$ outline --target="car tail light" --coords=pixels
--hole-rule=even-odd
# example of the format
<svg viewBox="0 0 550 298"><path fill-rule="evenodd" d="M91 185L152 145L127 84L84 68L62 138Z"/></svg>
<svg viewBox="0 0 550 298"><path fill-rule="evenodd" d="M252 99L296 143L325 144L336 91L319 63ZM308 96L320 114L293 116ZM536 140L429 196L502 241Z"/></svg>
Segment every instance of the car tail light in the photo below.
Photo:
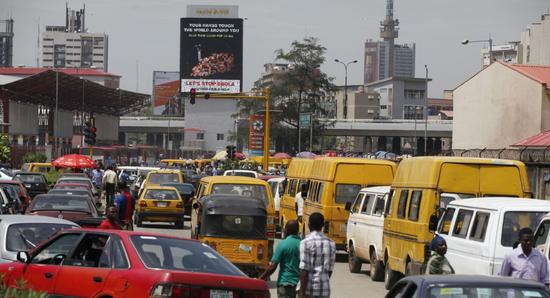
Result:
<svg viewBox="0 0 550 298"><path fill-rule="evenodd" d="M183 202L179 202L176 204L176 208L183 208Z"/></svg>
<svg viewBox="0 0 550 298"><path fill-rule="evenodd" d="M330 229L330 223L329 221L325 221L324 225L324 229L323 233L328 234Z"/></svg>
<svg viewBox="0 0 550 298"><path fill-rule="evenodd" d="M264 256L264 248L262 244L258 244L257 249L257 256L259 260L262 260Z"/></svg>
<svg viewBox="0 0 550 298"><path fill-rule="evenodd" d="M152 291L150 297L153 298L173 298L196 297L201 297L203 293L207 292L208 290L202 288L197 286L184 285L180 284L158 284Z"/></svg>
<svg viewBox="0 0 550 298"><path fill-rule="evenodd" d="M242 294L241 298L267 298L271 297L269 291L246 291Z"/></svg>
<svg viewBox="0 0 550 298"><path fill-rule="evenodd" d="M275 233L272 231L266 231L266 237L269 238L274 238Z"/></svg>
<svg viewBox="0 0 550 298"><path fill-rule="evenodd" d="M147 203L144 201L140 201L139 203L139 207L147 207Z"/></svg>

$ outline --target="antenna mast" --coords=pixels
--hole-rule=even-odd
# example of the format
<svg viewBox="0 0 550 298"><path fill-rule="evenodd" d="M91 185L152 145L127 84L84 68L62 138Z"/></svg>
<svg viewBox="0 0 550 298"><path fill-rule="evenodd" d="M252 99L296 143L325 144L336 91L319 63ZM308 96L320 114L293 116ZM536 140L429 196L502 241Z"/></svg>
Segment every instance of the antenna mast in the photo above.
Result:
<svg viewBox="0 0 550 298"><path fill-rule="evenodd" d="M381 20L380 35L381 38L388 43L389 51L389 56L388 77L393 77L394 73L394 55L395 49L394 44L395 40L398 36L399 24L399 20L393 18L393 0L386 0L386 18L382 22Z"/></svg>

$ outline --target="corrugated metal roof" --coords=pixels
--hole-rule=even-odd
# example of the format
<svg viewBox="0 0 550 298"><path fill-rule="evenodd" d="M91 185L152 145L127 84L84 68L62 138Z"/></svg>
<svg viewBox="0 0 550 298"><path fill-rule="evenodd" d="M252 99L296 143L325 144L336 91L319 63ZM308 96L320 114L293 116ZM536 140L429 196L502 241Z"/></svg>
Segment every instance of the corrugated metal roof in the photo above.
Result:
<svg viewBox="0 0 550 298"><path fill-rule="evenodd" d="M533 65L517 64L512 64L502 63L505 65L515 70L536 81L542 84L546 85L546 89L550 89L550 66Z"/></svg>
<svg viewBox="0 0 550 298"><path fill-rule="evenodd" d="M29 75L34 75L42 72L48 70L58 70L70 75L83 76L91 76L114 77L121 77L121 76L95 69L85 68L64 68L56 69L52 68L34 67L0 67L0 75L17 75L22 76Z"/></svg>
<svg viewBox="0 0 550 298"><path fill-rule="evenodd" d="M550 131L546 131L530 137L514 144L511 146L518 147L546 147L550 146Z"/></svg>

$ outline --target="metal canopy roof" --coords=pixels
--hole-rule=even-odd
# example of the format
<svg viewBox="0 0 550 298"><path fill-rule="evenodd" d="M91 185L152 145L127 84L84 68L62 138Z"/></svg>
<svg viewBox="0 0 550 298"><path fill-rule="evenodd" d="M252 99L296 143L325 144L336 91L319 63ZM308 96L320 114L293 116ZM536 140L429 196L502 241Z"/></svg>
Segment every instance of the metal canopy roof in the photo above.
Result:
<svg viewBox="0 0 550 298"><path fill-rule="evenodd" d="M47 106L53 108L56 104L56 76L58 76L58 107L65 110L91 112L117 116L134 111L143 106L150 96L148 95L117 89L109 88L97 83L74 76L52 70L49 70L0 86L0 96L5 99L13 100L27 103Z"/></svg>

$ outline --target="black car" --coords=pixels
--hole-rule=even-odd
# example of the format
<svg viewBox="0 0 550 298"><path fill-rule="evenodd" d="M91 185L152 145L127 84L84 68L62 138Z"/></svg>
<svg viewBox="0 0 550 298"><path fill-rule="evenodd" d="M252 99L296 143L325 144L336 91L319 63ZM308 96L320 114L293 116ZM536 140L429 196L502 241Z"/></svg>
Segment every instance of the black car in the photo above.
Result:
<svg viewBox="0 0 550 298"><path fill-rule="evenodd" d="M32 200L35 196L39 194L43 194L48 192L48 184L44 174L40 173L32 172L21 172L16 174L13 178L13 180L17 180L22 181Z"/></svg>
<svg viewBox="0 0 550 298"><path fill-rule="evenodd" d="M531 297L550 298L550 292L544 284L532 281L511 278L507 277L487 276L465 275L419 275L417 276L410 276L398 281L386 295L385 298L393 298L397 297L408 298L440 298L463 297L471 298L484 297Z"/></svg>
<svg viewBox="0 0 550 298"><path fill-rule="evenodd" d="M184 214L190 216L191 214L191 209L192 199L194 195L195 189L193 185L189 183L162 183L161 186L173 187L177 189L184 203Z"/></svg>

